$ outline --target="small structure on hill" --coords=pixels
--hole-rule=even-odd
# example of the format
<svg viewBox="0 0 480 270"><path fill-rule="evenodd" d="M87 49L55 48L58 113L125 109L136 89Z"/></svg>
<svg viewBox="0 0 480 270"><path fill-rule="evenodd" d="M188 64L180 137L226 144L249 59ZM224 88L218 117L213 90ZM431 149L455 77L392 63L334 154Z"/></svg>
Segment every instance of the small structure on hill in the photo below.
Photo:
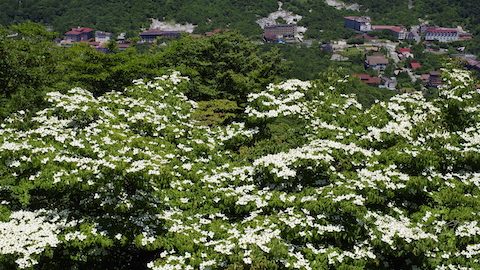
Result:
<svg viewBox="0 0 480 270"><path fill-rule="evenodd" d="M73 42L88 41L94 38L94 29L86 27L76 27L78 28L73 28L69 31L65 33L65 41L69 42Z"/></svg>
<svg viewBox="0 0 480 270"><path fill-rule="evenodd" d="M95 31L95 42L102 44L106 43L110 41L112 36L112 33L100 31Z"/></svg>
<svg viewBox="0 0 480 270"><path fill-rule="evenodd" d="M268 42L284 43L285 42L295 42L296 40L297 25L295 24L277 24L275 25L268 25L264 27L264 32L263 36L265 41Z"/></svg>
<svg viewBox="0 0 480 270"><path fill-rule="evenodd" d="M368 74L367 74L361 73L363 74L353 74L353 77L359 78L362 82L368 85L373 86L379 86L381 83L381 78L377 77L373 77Z"/></svg>
<svg viewBox="0 0 480 270"><path fill-rule="evenodd" d="M365 67L367 68L371 68L375 70L385 70L387 66L389 63L388 59L385 56L381 55L373 55L371 56L367 56L365 63Z"/></svg>
<svg viewBox="0 0 480 270"><path fill-rule="evenodd" d="M442 83L441 73L437 71L433 71L429 73L429 77L428 86L431 87L438 88Z"/></svg>
<svg viewBox="0 0 480 270"><path fill-rule="evenodd" d="M412 52L410 48L398 48L397 51L397 53L400 59L412 58L415 56L412 53Z"/></svg>
<svg viewBox="0 0 480 270"><path fill-rule="evenodd" d="M181 37L181 32L177 31L165 31L158 29L150 29L140 33L141 42L144 43L154 43L157 38L175 39Z"/></svg>
<svg viewBox="0 0 480 270"><path fill-rule="evenodd" d="M339 41L334 41L329 43L323 44L321 45L321 49L326 52L336 52L345 50L348 46L347 42L344 40L337 40Z"/></svg>
<svg viewBox="0 0 480 270"><path fill-rule="evenodd" d="M422 66L418 61L414 60L412 60L410 64L411 69L413 70L417 70L421 68Z"/></svg>
<svg viewBox="0 0 480 270"><path fill-rule="evenodd" d="M385 88L391 90L396 90L396 88L398 84L396 77L381 77L381 79L383 83L383 85L378 86L381 88Z"/></svg>

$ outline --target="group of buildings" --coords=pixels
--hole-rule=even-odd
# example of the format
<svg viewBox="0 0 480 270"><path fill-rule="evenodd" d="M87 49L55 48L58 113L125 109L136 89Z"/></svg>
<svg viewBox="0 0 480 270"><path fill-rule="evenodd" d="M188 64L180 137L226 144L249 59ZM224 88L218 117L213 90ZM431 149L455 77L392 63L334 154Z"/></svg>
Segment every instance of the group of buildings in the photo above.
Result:
<svg viewBox="0 0 480 270"><path fill-rule="evenodd" d="M113 37L112 33L101 31L95 31L94 29L86 27L77 27L65 32L63 40L57 40L57 42L60 46L69 47L76 43L85 43L98 50L104 52L108 52L107 44L111 41L113 41ZM143 44L151 44L155 42L159 39L176 39L181 37L186 32L180 31L168 31L154 28L143 31L139 34L140 39L138 43ZM125 33L121 33L115 40L120 51L123 50L133 45L132 42L128 41L125 36ZM212 36L223 31L221 29L217 29L205 33L204 36ZM202 36L204 35L197 35L198 36ZM189 35L196 36L192 34Z"/></svg>
<svg viewBox="0 0 480 270"><path fill-rule="evenodd" d="M80 43L81 42L86 43L93 48L99 51L108 52L107 45L112 39L112 33L101 31L95 31L94 29L86 27L77 27L65 32L63 40L58 41L58 45L65 47L69 47L76 43ZM116 40L119 50L124 50L132 45L125 39L125 34L123 33L118 36Z"/></svg>
<svg viewBox="0 0 480 270"><path fill-rule="evenodd" d="M465 31L461 27L453 28L448 28L423 25L419 27L412 27L409 32L406 27L394 25L371 25L371 18L366 16L348 16L344 18L344 24L346 28L352 29L364 33L374 31L386 31L393 35L397 40L411 40L420 41L422 37L426 41L452 42L455 41L468 40L472 38L472 35Z"/></svg>

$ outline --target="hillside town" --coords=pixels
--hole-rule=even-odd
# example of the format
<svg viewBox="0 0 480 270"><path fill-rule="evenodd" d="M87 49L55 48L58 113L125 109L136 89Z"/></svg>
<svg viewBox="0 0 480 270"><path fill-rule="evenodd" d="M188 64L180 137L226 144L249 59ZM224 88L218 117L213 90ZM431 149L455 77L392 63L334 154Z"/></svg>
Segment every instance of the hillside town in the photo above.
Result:
<svg viewBox="0 0 480 270"><path fill-rule="evenodd" d="M337 40L319 43L319 52L331 53L330 61L341 62L351 61L347 54L354 52L363 56L363 72L351 74L367 85L395 91L400 90L398 77L408 78L411 84L421 84L422 89L430 87L436 88L442 84L439 70L426 70L423 66L422 62L418 60L412 50L413 44L420 44L425 47L424 52L439 55L448 53L445 49L437 48L435 44L445 44L470 40L474 37L461 27L449 28L431 25L424 23L408 28L402 25L375 25L369 16L345 16L343 26L354 34L350 40ZM101 52L108 53L114 45L121 52L130 47L139 45L148 46L160 42L164 44L170 40L178 39L183 35L189 35L195 38L207 37L220 33L225 30L217 29L201 34L193 34L195 25L184 26L179 24L173 25L154 20L150 27L139 32L136 38L126 38L126 33L121 33L115 38L112 33L101 31L86 27L79 27L73 28L65 33L63 39L57 40L58 46L69 47L77 43L84 43ZM262 19L256 21L262 29L262 41L266 44L289 44L299 46L312 46L312 40L304 40L303 36L307 28L298 24L302 17L284 10L279 5L279 10ZM458 47L458 53L451 56L463 62L466 69L480 70L480 63L475 56L463 53L462 47ZM276 23L280 18L283 23Z"/></svg>

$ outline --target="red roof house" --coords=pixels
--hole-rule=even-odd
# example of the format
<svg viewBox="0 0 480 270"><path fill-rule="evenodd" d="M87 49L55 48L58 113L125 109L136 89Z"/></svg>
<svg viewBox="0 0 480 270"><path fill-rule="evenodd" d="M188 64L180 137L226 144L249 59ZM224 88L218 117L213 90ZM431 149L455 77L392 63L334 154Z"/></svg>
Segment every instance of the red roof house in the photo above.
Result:
<svg viewBox="0 0 480 270"><path fill-rule="evenodd" d="M67 41L74 42L87 41L93 38L94 38L94 29L86 27L76 27L78 28L73 28L69 31L65 33L65 38Z"/></svg>
<svg viewBox="0 0 480 270"><path fill-rule="evenodd" d="M411 49L409 48L398 48L397 51L399 53L405 54L406 53L411 53Z"/></svg>
<svg viewBox="0 0 480 270"><path fill-rule="evenodd" d="M412 61L410 64L411 68L414 70L420 69L422 66L418 61Z"/></svg>
<svg viewBox="0 0 480 270"><path fill-rule="evenodd" d="M377 77L373 77L368 74L354 74L353 77L359 78L361 81L368 85L375 86L377 86L381 84L381 78Z"/></svg>

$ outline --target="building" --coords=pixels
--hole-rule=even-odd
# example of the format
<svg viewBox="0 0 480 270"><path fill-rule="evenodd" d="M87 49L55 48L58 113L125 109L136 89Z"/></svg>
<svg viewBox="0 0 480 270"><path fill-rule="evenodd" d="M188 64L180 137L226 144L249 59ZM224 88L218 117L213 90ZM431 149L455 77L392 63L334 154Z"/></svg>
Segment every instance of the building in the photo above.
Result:
<svg viewBox="0 0 480 270"><path fill-rule="evenodd" d="M473 39L473 35L472 34L463 32L464 33L460 32L459 35L459 40L465 41Z"/></svg>
<svg viewBox="0 0 480 270"><path fill-rule="evenodd" d="M412 53L411 49L409 48L398 48L397 51L397 53L400 59L411 58L415 57L414 56Z"/></svg>
<svg viewBox="0 0 480 270"><path fill-rule="evenodd" d="M144 43L154 43L157 38L175 39L181 37L181 32L177 31L165 31L158 29L150 29L140 33L141 42Z"/></svg>
<svg viewBox="0 0 480 270"><path fill-rule="evenodd" d="M417 31L412 29L412 31L408 32L406 35L406 39L409 40L413 40L417 42L417 43L421 41L421 37Z"/></svg>
<svg viewBox="0 0 480 270"><path fill-rule="evenodd" d="M345 50L348 46L347 42L344 40L340 40L330 43L322 44L321 47L322 50L326 52L336 52Z"/></svg>
<svg viewBox="0 0 480 270"><path fill-rule="evenodd" d="M428 41L450 42L451 42L460 40L459 39L460 35L459 29L455 28L447 28L433 27L429 27L424 31L425 40Z"/></svg>
<svg viewBox="0 0 480 270"><path fill-rule="evenodd" d="M433 71L429 73L429 78L428 85L429 87L433 87L438 88L442 83L441 73L437 71Z"/></svg>
<svg viewBox="0 0 480 270"><path fill-rule="evenodd" d="M480 61L474 60L476 59L466 59L465 62L465 64L468 69L480 71Z"/></svg>
<svg viewBox="0 0 480 270"><path fill-rule="evenodd" d="M127 43L123 42L125 43L118 43L118 47L119 51L124 51L132 46L132 44L131 43Z"/></svg>
<svg viewBox="0 0 480 270"><path fill-rule="evenodd" d="M97 42L101 44L106 43L110 41L112 36L112 33L100 31L95 31L95 42Z"/></svg>
<svg viewBox="0 0 480 270"><path fill-rule="evenodd" d="M349 59L350 58L341 55L339 54L334 53L334 55L333 53L330 59L332 61L339 61L337 62L348 61Z"/></svg>
<svg viewBox="0 0 480 270"><path fill-rule="evenodd" d="M117 43L120 44L127 43L126 33L120 33L117 37Z"/></svg>
<svg viewBox="0 0 480 270"><path fill-rule="evenodd" d="M420 76L420 80L425 84L428 84L430 76L429 74L423 74Z"/></svg>
<svg viewBox="0 0 480 270"><path fill-rule="evenodd" d="M375 70L385 70L387 66L389 63L388 59L382 55L374 55L370 56L367 56L365 63L365 67L367 68L371 68Z"/></svg>
<svg viewBox="0 0 480 270"><path fill-rule="evenodd" d="M408 33L406 28L402 26L379 25L378 25L374 25L371 27L373 31L386 31L393 35L394 37L395 38L399 40L403 40L407 38Z"/></svg>
<svg viewBox="0 0 480 270"><path fill-rule="evenodd" d="M278 24L276 25L268 25L264 27L264 30L263 37L266 42L274 42L279 43L288 42L292 42L296 41L297 28L296 24Z"/></svg>
<svg viewBox="0 0 480 270"><path fill-rule="evenodd" d="M385 88L391 90L396 90L396 88L398 84L396 77L392 77L388 78L389 77L383 77L381 78L383 85L378 86L381 88Z"/></svg>
<svg viewBox="0 0 480 270"><path fill-rule="evenodd" d="M362 32L368 32L372 30L371 23L371 18L366 16L359 17L355 16L346 16L348 17L344 17L344 24L345 28L347 28Z"/></svg>
<svg viewBox="0 0 480 270"><path fill-rule="evenodd" d="M353 74L353 77L359 78L361 81L362 82L368 85L373 86L379 86L381 83L381 78L377 77L373 77L368 74Z"/></svg>
<svg viewBox="0 0 480 270"><path fill-rule="evenodd" d="M412 70L417 70L421 68L422 66L418 61L414 60L412 62L411 60L410 66Z"/></svg>
<svg viewBox="0 0 480 270"><path fill-rule="evenodd" d="M88 41L94 38L94 29L85 27L76 27L78 28L73 28L69 31L65 33L65 40L69 42L73 42Z"/></svg>

